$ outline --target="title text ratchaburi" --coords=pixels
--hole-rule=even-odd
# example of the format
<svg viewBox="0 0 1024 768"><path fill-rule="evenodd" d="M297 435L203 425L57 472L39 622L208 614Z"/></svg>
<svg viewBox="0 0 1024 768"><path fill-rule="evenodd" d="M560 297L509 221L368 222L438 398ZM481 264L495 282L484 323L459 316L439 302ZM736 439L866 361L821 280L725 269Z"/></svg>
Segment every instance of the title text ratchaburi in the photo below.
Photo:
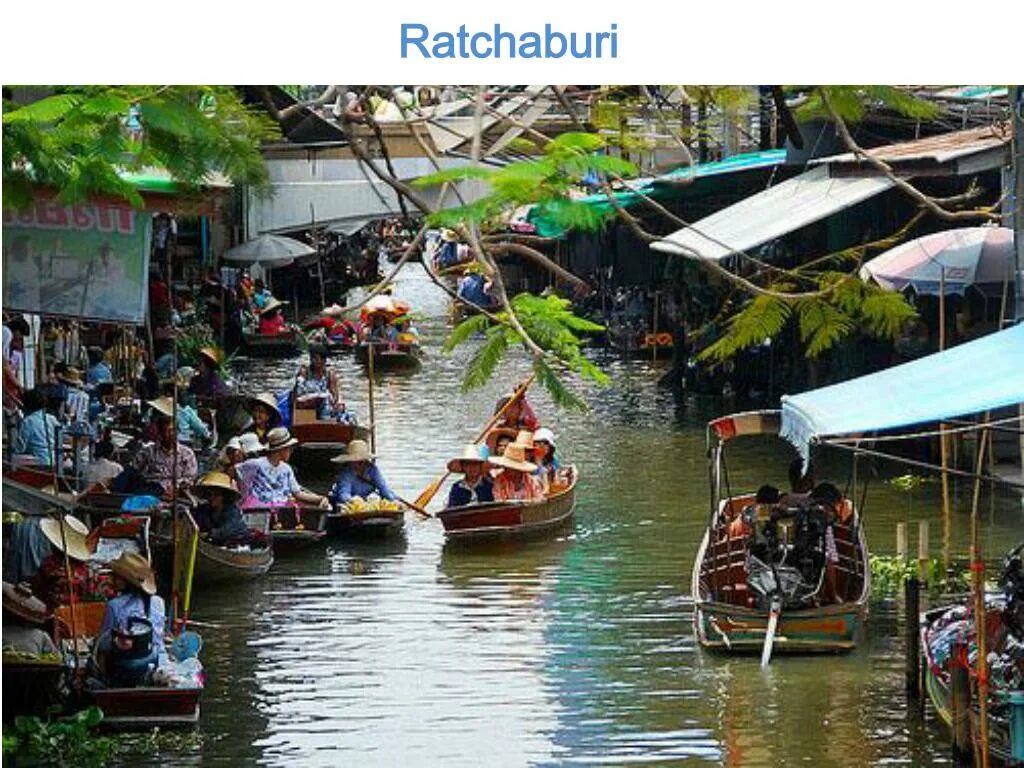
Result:
<svg viewBox="0 0 1024 768"><path fill-rule="evenodd" d="M543 32L537 31L512 32L503 29L500 23L495 23L492 30L467 31L466 25L460 25L457 31L433 31L425 24L404 22L401 26L401 58L442 59L559 59L565 57L580 59L618 59L618 24L612 23L607 31L563 32L553 29L551 24L545 24Z"/></svg>

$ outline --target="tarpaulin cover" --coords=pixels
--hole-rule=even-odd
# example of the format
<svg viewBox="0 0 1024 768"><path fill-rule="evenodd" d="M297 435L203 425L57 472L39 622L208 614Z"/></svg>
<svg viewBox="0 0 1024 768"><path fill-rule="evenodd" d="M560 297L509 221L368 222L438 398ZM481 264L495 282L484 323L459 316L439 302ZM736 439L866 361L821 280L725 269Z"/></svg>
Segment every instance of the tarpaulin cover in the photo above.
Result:
<svg viewBox="0 0 1024 768"><path fill-rule="evenodd" d="M822 438L890 430L913 425L929 423L1017 404L1024 403L1024 323L938 353L869 375L797 395L783 397L781 435L792 443L807 460L811 443Z"/></svg>

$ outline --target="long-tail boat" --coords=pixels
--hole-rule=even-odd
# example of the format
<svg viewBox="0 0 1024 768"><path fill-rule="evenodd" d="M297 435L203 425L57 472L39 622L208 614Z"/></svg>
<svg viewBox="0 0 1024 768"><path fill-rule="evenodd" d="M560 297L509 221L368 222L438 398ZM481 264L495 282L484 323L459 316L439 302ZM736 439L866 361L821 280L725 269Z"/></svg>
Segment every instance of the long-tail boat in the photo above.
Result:
<svg viewBox="0 0 1024 768"><path fill-rule="evenodd" d="M526 539L545 536L566 526L573 517L575 505L575 492L579 475L578 470L574 466L567 469L567 483L554 485L545 498L538 501L516 501L494 502L447 508L437 513L444 527L446 536L451 540Z"/></svg>
<svg viewBox="0 0 1024 768"><path fill-rule="evenodd" d="M711 483L711 506L708 523L693 567L691 587L694 605L694 622L697 639L704 647L736 652L784 651L809 652L838 652L854 648L860 627L867 615L870 580L868 550L860 517L849 500L843 500L845 513L833 525L834 538L839 557L834 603L825 594L823 573L812 582L786 559L793 554L793 545L782 543L782 559L770 558L767 564L752 555L752 536L729 536L729 526L755 499L754 493L732 493L724 463L724 446L741 435L779 435L780 412L762 411L736 414L713 420L708 426L709 468ZM765 521L758 519L753 524L758 527Z"/></svg>

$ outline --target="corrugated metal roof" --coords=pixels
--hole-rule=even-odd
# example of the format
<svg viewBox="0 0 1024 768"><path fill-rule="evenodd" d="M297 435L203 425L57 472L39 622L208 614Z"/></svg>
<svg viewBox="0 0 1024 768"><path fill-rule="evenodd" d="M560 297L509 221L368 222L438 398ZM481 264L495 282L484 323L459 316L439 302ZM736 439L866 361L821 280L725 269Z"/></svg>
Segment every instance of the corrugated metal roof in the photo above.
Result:
<svg viewBox="0 0 1024 768"><path fill-rule="evenodd" d="M1009 123L998 123L993 125L953 132L911 141L887 145L867 150L867 154L890 165L918 161L929 161L933 163L943 164L986 151L1008 147L1012 133ZM866 164L864 160L850 152L838 155L817 159L813 163L833 166Z"/></svg>
<svg viewBox="0 0 1024 768"><path fill-rule="evenodd" d="M673 254L716 260L720 260L741 251L746 251L801 228L889 189L895 184L889 178L830 178L827 167L818 167L713 214L652 244L653 249Z"/></svg>

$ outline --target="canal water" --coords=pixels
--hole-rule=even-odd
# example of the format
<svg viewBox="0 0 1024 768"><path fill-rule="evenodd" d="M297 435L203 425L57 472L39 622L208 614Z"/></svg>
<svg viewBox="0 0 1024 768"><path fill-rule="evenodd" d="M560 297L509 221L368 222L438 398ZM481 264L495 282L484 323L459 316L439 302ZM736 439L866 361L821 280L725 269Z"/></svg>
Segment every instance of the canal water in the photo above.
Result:
<svg viewBox="0 0 1024 768"><path fill-rule="evenodd" d="M696 401L678 404L655 385L663 369L645 361L600 360L613 379L610 387L585 387L592 410L584 415L556 411L541 391L530 394L543 420L555 428L559 452L582 471L574 529L555 541L470 551L447 548L439 522L407 517L404 536L388 544L329 544L277 562L269 575L253 584L194 595L194 617L202 622L207 683L202 705L202 744L196 753L161 760L165 764L538 766L575 765L871 766L883 764L928 765L946 761L946 737L929 716L920 719L904 701L900 606L884 599L874 600L866 638L849 656L778 658L763 672L756 659L713 656L695 646L689 576L708 507L703 426L723 405ZM466 394L459 387L471 347L444 356L439 346L447 331L448 300L415 266L404 271L395 292L415 305L429 358L417 376L382 376L375 391L379 463L398 493L414 498L487 420L497 396L529 372L525 359L513 360L496 383ZM864 517L873 551L893 552L895 523L930 518L933 553L943 546L936 483L904 492L885 480L904 470L888 467L869 490ZM783 482L791 451L777 441L755 439L731 453L730 476L734 489ZM1005 551L1022 528L1019 500L984 495L984 540L992 556ZM284 389L298 362L246 361L238 367L248 388ZM350 406L367 422L366 378L350 358L332 360L342 375ZM952 536L954 554L966 555L968 487L963 486ZM846 479L845 456L825 462L842 488ZM300 481L322 489L330 480L304 472L299 461Z"/></svg>

